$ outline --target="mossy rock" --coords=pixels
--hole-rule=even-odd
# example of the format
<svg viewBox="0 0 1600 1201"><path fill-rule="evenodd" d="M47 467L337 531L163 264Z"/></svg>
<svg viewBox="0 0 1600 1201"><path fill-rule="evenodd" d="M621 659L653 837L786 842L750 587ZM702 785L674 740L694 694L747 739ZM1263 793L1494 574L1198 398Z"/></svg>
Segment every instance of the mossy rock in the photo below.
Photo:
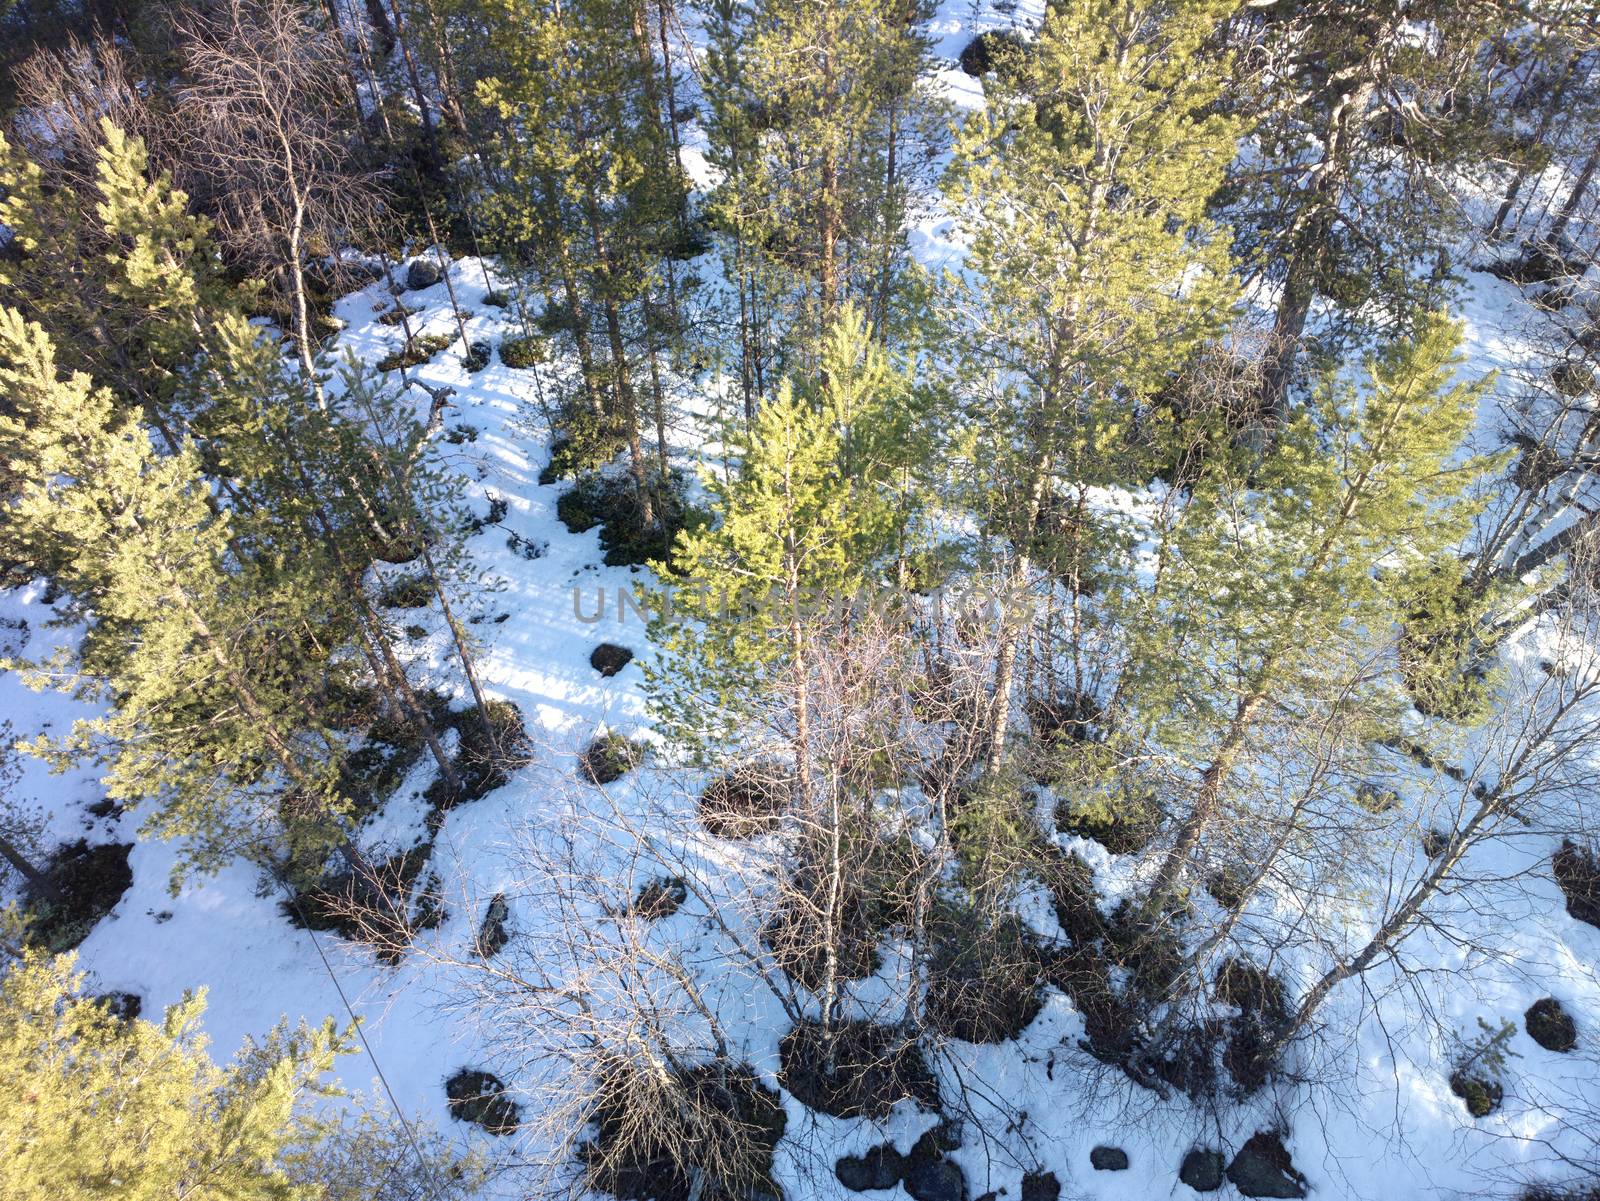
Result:
<svg viewBox="0 0 1600 1201"><path fill-rule="evenodd" d="M1494 1112L1500 1105L1503 1099L1503 1087L1498 1081L1488 1077L1458 1070L1450 1075L1449 1084L1452 1092L1463 1100L1469 1114L1475 1118L1481 1118Z"/></svg>
<svg viewBox="0 0 1600 1201"><path fill-rule="evenodd" d="M455 341L455 336L450 334L434 334L414 336L402 349L391 353L378 361L376 368L381 371L390 371L422 365Z"/></svg>
<svg viewBox="0 0 1600 1201"><path fill-rule="evenodd" d="M796 1026L780 1041L780 1082L798 1101L816 1111L840 1118L883 1120L897 1103L909 1099L927 1111L939 1110L938 1083L925 1062L920 1046L901 1029L864 1021L847 1021L834 1025L830 1039L819 1023L807 1022ZM834 1068L827 1069L830 1049Z"/></svg>
<svg viewBox="0 0 1600 1201"><path fill-rule="evenodd" d="M486 722L476 707L446 712L438 723L457 730L458 742L452 763L460 782L459 789L452 791L442 776L435 779L424 792L425 798L438 814L461 804L480 799L506 783L512 772L527 761L531 753L531 745L520 709L515 703L501 699L489 699Z"/></svg>
<svg viewBox="0 0 1600 1201"><path fill-rule="evenodd" d="M26 912L26 940L31 944L56 955L75 949L116 905L133 882L129 858L133 844L109 843L91 845L81 839L57 850L43 868L44 886L26 885L23 894L23 906Z"/></svg>
<svg viewBox="0 0 1600 1201"><path fill-rule="evenodd" d="M538 335L526 335L501 339L499 346L499 353L502 363L509 368L518 369L529 369L546 363L551 359L548 339Z"/></svg>
<svg viewBox="0 0 1600 1201"><path fill-rule="evenodd" d="M593 740L580 755L580 774L590 782L599 785L609 784L636 767L643 761L644 748L619 733L610 732Z"/></svg>
<svg viewBox="0 0 1600 1201"><path fill-rule="evenodd" d="M792 783L785 768L775 763L754 763L741 766L710 782L700 794L698 809L702 823L713 836L728 839L743 839L758 836L776 829L789 805Z"/></svg>
<svg viewBox="0 0 1600 1201"><path fill-rule="evenodd" d="M1263 1131L1252 1135L1229 1164L1226 1175L1243 1196L1255 1198L1304 1198L1308 1191L1307 1179L1296 1169L1280 1134L1275 1131Z"/></svg>
<svg viewBox="0 0 1600 1201"><path fill-rule="evenodd" d="M1546 997L1535 1002L1525 1013L1525 1028L1529 1036L1545 1050L1561 1053L1569 1052L1575 1048L1577 1041L1577 1033L1575 1021L1556 998Z"/></svg>
<svg viewBox="0 0 1600 1201"><path fill-rule="evenodd" d="M450 1077L445 1084L448 1108L452 1117L458 1120L475 1124L492 1134L507 1135L514 1133L521 1125L521 1107L508 1097L504 1083L496 1076L486 1071L463 1068Z"/></svg>
<svg viewBox="0 0 1600 1201"><path fill-rule="evenodd" d="M418 608L428 606L434 598L435 592L432 583L425 574L399 576L383 586L378 598L379 605L389 608Z"/></svg>
<svg viewBox="0 0 1600 1201"><path fill-rule="evenodd" d="M421 314L423 310L411 308L397 301L393 306L378 317L379 324L390 326L399 326L404 322Z"/></svg>
<svg viewBox="0 0 1600 1201"><path fill-rule="evenodd" d="M408 266L405 279L406 289L412 291L422 290L440 283L443 278L442 270L435 262L425 259L415 259Z"/></svg>

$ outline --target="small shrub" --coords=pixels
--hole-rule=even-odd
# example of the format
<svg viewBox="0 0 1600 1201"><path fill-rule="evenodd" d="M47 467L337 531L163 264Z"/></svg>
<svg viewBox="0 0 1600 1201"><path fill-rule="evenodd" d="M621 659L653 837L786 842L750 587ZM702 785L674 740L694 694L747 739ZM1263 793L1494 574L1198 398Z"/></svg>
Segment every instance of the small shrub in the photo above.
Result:
<svg viewBox="0 0 1600 1201"><path fill-rule="evenodd" d="M590 1188L627 1201L732 1201L783 1196L772 1176L775 1149L786 1128L786 1112L776 1092L764 1086L747 1066L713 1063L663 1074L627 1066L612 1069L601 1082L591 1138L581 1150Z"/></svg>
<svg viewBox="0 0 1600 1201"><path fill-rule="evenodd" d="M427 868L432 849L430 842L399 852L359 873L344 865L307 885L292 888L290 896L278 905L293 926L319 932L332 932L349 941L367 943L382 962L396 965L417 933L440 925L445 915L439 900L443 883Z"/></svg>
<svg viewBox="0 0 1600 1201"><path fill-rule="evenodd" d="M491 358L492 350L490 343L483 340L473 340L468 345L466 353L462 357L463 368L470 373L476 373L485 369L489 364Z"/></svg>
<svg viewBox="0 0 1600 1201"><path fill-rule="evenodd" d="M1484 601L1465 577L1463 565L1455 562L1412 573L1406 582L1410 594L1409 609L1396 647L1401 675L1419 713L1456 724L1479 725L1487 718L1493 700L1486 670L1475 657L1476 624Z"/></svg>
<svg viewBox="0 0 1600 1201"><path fill-rule="evenodd" d="M115 991L98 995L95 998L112 1018L121 1021L132 1021L138 1018L142 1011L142 997L136 993L124 991Z"/></svg>
<svg viewBox="0 0 1600 1201"><path fill-rule="evenodd" d="M511 701L492 699L488 703L488 722L483 721L475 707L447 714L445 720L458 733L458 746L452 762L461 784L459 791L451 792L442 776L434 780L424 792L425 799L440 813L461 804L482 798L506 783L512 771L528 758L529 742L520 708ZM494 734L494 744L490 743L490 727Z"/></svg>
<svg viewBox="0 0 1600 1201"><path fill-rule="evenodd" d="M1068 797L1058 800L1055 817L1059 832L1088 838L1099 843L1113 854L1134 854L1148 846L1160 828L1162 815L1153 798L1125 797L1115 804L1105 796L1084 800Z"/></svg>
<svg viewBox="0 0 1600 1201"><path fill-rule="evenodd" d="M917 1042L900 1029L865 1021L845 1021L825 1031L820 1023L808 1022L796 1026L780 1041L780 1081L795 1098L815 1111L841 1118L883 1119L898 1102L909 1098L927 1111L939 1110L939 1089Z"/></svg>
<svg viewBox="0 0 1600 1201"><path fill-rule="evenodd" d="M1046 872L1045 883L1051 893L1058 922L1077 948L1087 947L1097 942L1104 932L1105 920L1099 908L1093 872L1087 863L1077 854L1064 854L1050 864Z"/></svg>
<svg viewBox="0 0 1600 1201"><path fill-rule="evenodd" d="M818 994L825 987L828 964L828 946L819 919L827 904L818 871L804 864L792 872L784 897L763 927L762 938L781 970L808 990ZM871 893L855 873L847 872L836 897L837 915L832 940L834 982L867 978L880 967L880 912Z"/></svg>
<svg viewBox="0 0 1600 1201"><path fill-rule="evenodd" d="M504 520L509 511L509 500L505 497L495 494L490 494L488 498L488 512L481 518L473 517L471 524L474 533L480 532L485 528L492 525L497 525Z"/></svg>
<svg viewBox="0 0 1600 1201"><path fill-rule="evenodd" d="M428 630L423 626L415 624L410 624L404 627L404 632L409 639L414 640L420 640L428 636Z"/></svg>
<svg viewBox="0 0 1600 1201"><path fill-rule="evenodd" d="M1401 798L1396 791L1371 782L1364 781L1358 784L1354 796L1354 802L1358 807L1375 816L1380 816L1394 812L1401 806Z"/></svg>
<svg viewBox="0 0 1600 1201"><path fill-rule="evenodd" d="M1476 1038L1462 1041L1449 1082L1451 1091L1463 1100L1469 1113L1476 1118L1486 1116L1498 1108L1503 1098L1503 1088L1500 1080L1507 1058L1516 1054L1508 1047L1515 1030L1514 1024L1508 1021L1495 1028L1479 1017L1480 1034Z"/></svg>
<svg viewBox="0 0 1600 1201"><path fill-rule="evenodd" d="M549 460L539 475L540 485L550 485L562 479L575 479L586 472L595 471L609 463L626 447L626 438L619 426L609 419L599 420L588 414L578 417L571 417L564 422L563 433L551 442Z"/></svg>
<svg viewBox="0 0 1600 1201"><path fill-rule="evenodd" d="M485 1071L463 1068L450 1077L445 1084L448 1108L452 1117L458 1120L475 1124L492 1134L503 1135L514 1133L521 1124L520 1106L506 1095L506 1086L498 1077Z"/></svg>
<svg viewBox="0 0 1600 1201"><path fill-rule="evenodd" d="M537 318L536 323L539 329L548 336L561 332L568 332L577 328L572 309L564 303L557 302L546 305Z"/></svg>
<svg viewBox="0 0 1600 1201"><path fill-rule="evenodd" d="M477 427L467 423L451 427L445 434L445 442L454 445L459 445L476 442L480 432Z"/></svg>
<svg viewBox="0 0 1600 1201"><path fill-rule="evenodd" d="M713 836L729 839L750 838L776 829L790 801L791 782L784 768L776 764L746 764L711 782L699 796L699 812L702 823Z"/></svg>
<svg viewBox="0 0 1600 1201"><path fill-rule="evenodd" d="M517 554L526 561L533 561L543 556L548 551L548 543L541 540L530 539L512 530L508 535L506 542L507 548Z"/></svg>
<svg viewBox="0 0 1600 1201"><path fill-rule="evenodd" d="M584 778L597 785L609 784L639 765L643 758L643 748L619 733L609 732L591 741L580 757L580 771Z"/></svg>
<svg viewBox="0 0 1600 1201"><path fill-rule="evenodd" d="M1558 1000L1552 997L1546 997L1535 1002L1525 1013L1525 1029L1529 1036L1541 1047L1549 1051L1561 1053L1569 1052L1576 1046L1577 1032L1574 1020Z"/></svg>
<svg viewBox="0 0 1600 1201"><path fill-rule="evenodd" d="M1552 382L1560 393L1569 397L1581 396L1593 390L1596 382L1595 372L1592 367L1582 361L1564 361L1552 369L1551 376Z"/></svg>
<svg viewBox="0 0 1600 1201"><path fill-rule="evenodd" d="M1208 873L1204 882L1205 890L1219 906L1230 911L1236 911L1245 899L1248 882L1238 871L1227 866L1222 866Z"/></svg>
<svg viewBox="0 0 1600 1201"><path fill-rule="evenodd" d="M557 515L572 533L581 533L600 525L600 543L607 566L633 566L655 561L671 561L677 532L698 522L701 516L684 503L684 479L676 471L665 487L657 479L652 494L654 525L645 525L637 485L631 477L611 477L598 473L582 477L557 501Z"/></svg>
<svg viewBox="0 0 1600 1201"><path fill-rule="evenodd" d="M998 1043L1015 1039L1029 1026L1042 1008L1040 960L1032 937L1020 921L1010 914L986 915L977 910L945 905L934 915L929 931L931 942L925 1004L927 1024L948 1037L974 1043Z"/></svg>
<svg viewBox="0 0 1600 1201"><path fill-rule="evenodd" d="M702 221L689 220L683 222L674 230L672 239L665 251L665 257L677 261L687 261L709 253L713 246L710 228Z"/></svg>
<svg viewBox="0 0 1600 1201"><path fill-rule="evenodd" d="M509 368L518 369L528 369L548 362L550 358L548 342L546 338L534 335L503 338L499 346L499 353L502 363Z"/></svg>
<svg viewBox="0 0 1600 1201"><path fill-rule="evenodd" d="M510 306L513 300L513 296L509 291L498 289L491 289L483 294L481 302L484 306L496 308L506 308Z"/></svg>

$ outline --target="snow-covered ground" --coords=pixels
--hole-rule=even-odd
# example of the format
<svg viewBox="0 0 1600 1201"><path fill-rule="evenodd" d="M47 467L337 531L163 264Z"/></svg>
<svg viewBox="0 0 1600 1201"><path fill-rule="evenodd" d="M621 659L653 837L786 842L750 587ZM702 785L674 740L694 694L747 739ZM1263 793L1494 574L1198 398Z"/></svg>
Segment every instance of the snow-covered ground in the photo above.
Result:
<svg viewBox="0 0 1600 1201"><path fill-rule="evenodd" d="M1385 997L1354 1043L1332 1048L1324 1087L1271 1087L1246 1103L1212 1112L1108 1082L1077 1045L1083 1023L1066 997L1053 992L1023 1038L1003 1046L957 1048L939 1068L948 1095L964 1077L973 1118L953 1159L963 1167L971 1199L991 1191L1016 1199L1024 1171L1054 1171L1067 1198L1137 1201L1192 1194L1175 1176L1185 1152L1197 1144L1235 1149L1256 1130L1279 1125L1316 1198L1385 1199L1509 1196L1511 1179L1587 1145L1561 1119L1574 1103L1600 1114L1594 1040L1600 1040L1600 931L1569 918L1546 865L1559 838L1529 835L1496 848L1495 872L1518 880L1485 930L1502 955L1467 957L1443 938L1407 946L1411 958L1462 969ZM468 611L487 647L480 667L488 690L520 706L533 740L532 762L492 795L449 811L435 840L431 864L442 875L449 918L421 939L441 951L469 944L491 894L507 892L519 936L539 937L540 902L520 875L519 846L556 834L616 872L616 897L624 901L654 869L613 858L618 821L652 821L684 804L668 774L646 767L601 790L577 781L576 753L603 729L647 736L641 669L652 653L639 616L619 617L619 600L649 573L602 566L597 531L574 536L555 518L556 499L567 484L539 485L549 443L535 375L500 363L468 375L457 344L414 372L426 386L454 388L446 426L462 435L446 447L464 501L480 514L499 496L508 512L472 542L483 567L506 586L473 598ZM391 968L360 946L292 927L254 869L240 864L170 894L173 847L140 841L132 851L133 887L80 948L95 989L137 992L149 1017L195 988L208 990L205 1028L221 1056L280 1020L361 1017L369 1050L341 1061L343 1083L364 1092L380 1071L404 1111L513 1165L491 1189L515 1197L536 1186L539 1149L450 1120L443 1080L463 1065L499 1070L532 1108L549 1099L505 1054L504 1031L465 1018L460 977L419 950ZM790 1119L778 1173L791 1201L851 1197L833 1177L833 1158L891 1139L904 1152L934 1119L905 1103L883 1127L813 1115L786 1095ZM665 929L702 966L709 998L746 1059L776 1087L777 1043L787 1027L772 1000L728 967L716 935L693 900ZM1503 1108L1475 1122L1448 1088L1437 1026L1475 1032L1477 1018L1517 1021ZM1531 312L1517 288L1484 274L1471 275L1462 309L1472 370L1516 370L1526 357ZM87 807L101 797L92 770L54 776L30 759L14 793L45 807L51 839L131 840L139 817L94 818ZM336 345L370 362L399 346L402 332L375 319L394 299L377 283L339 302L335 314L349 324ZM11 673L0 675L0 712L20 738L64 731L83 708L68 697L31 692ZM512 313L480 303L490 281L476 259L451 267L471 338L495 342L519 332ZM422 764L362 837L400 848L425 838ZM1520 1030L1523 1010L1544 995L1556 995L1578 1019L1580 1051L1565 1056L1540 1049ZM706 434L691 415L714 401L719 382L708 372L680 382L676 453L687 466L703 451ZM739 871L738 854L692 835L686 823L660 831L672 851L710 870ZM40 588L0 596L0 618L27 620L30 655L53 638ZM444 285L404 294L418 332L456 333ZM912 232L917 257L937 268L959 253L946 220L930 212ZM940 52L954 58L975 29L997 23L948 4L935 20ZM454 679L437 619L416 646L419 668L447 686ZM588 661L600 641L627 645L638 658L613 678L601 678ZM1088 1151L1101 1143L1124 1148L1131 1167L1118 1173L1092 1170ZM975 83L952 69L940 77L958 104L975 102ZM1073 841L1073 848L1112 878L1116 868L1097 844ZM1498 434L1498 393L1485 402L1481 439L1487 448ZM1351 986L1334 1010L1368 1002ZM510 536L545 551L525 559Z"/></svg>

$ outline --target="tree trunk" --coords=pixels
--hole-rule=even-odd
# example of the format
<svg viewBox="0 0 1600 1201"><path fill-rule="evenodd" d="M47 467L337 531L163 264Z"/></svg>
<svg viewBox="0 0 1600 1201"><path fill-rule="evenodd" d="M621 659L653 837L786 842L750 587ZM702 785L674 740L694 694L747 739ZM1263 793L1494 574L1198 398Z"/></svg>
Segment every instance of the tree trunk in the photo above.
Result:
<svg viewBox="0 0 1600 1201"><path fill-rule="evenodd" d="M45 874L34 866L11 840L0 835L0 854L27 882L35 894L48 897L54 895L56 890Z"/></svg>

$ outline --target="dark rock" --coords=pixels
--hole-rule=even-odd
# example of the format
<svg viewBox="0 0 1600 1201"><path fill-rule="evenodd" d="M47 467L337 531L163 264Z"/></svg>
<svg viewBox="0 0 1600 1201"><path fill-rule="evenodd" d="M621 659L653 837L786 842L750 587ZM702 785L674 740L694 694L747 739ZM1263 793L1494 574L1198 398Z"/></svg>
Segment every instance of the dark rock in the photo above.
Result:
<svg viewBox="0 0 1600 1201"><path fill-rule="evenodd" d="M1053 1172L1037 1172L1024 1175L1021 1184L1021 1201L1058 1201L1061 1191L1061 1184Z"/></svg>
<svg viewBox="0 0 1600 1201"><path fill-rule="evenodd" d="M1220 1188L1223 1179L1224 1157L1220 1151L1196 1148L1187 1153L1179 1169L1179 1180L1198 1192L1212 1192Z"/></svg>
<svg viewBox="0 0 1600 1201"><path fill-rule="evenodd" d="M1091 1166L1097 1171L1121 1171L1129 1168L1129 1157L1125 1151L1119 1148L1106 1146L1095 1146L1090 1153Z"/></svg>
<svg viewBox="0 0 1600 1201"><path fill-rule="evenodd" d="M612 643L601 643L592 653L590 659L591 666L602 676L607 678L617 675L635 656L630 649Z"/></svg>
<svg viewBox="0 0 1600 1201"><path fill-rule="evenodd" d="M1600 865L1592 848L1581 847L1567 840L1553 857L1554 875L1566 898L1566 908L1569 916L1600 928Z"/></svg>
<svg viewBox="0 0 1600 1201"><path fill-rule="evenodd" d="M1576 1029L1574 1020L1558 1000L1552 997L1546 997L1535 1002L1525 1013L1525 1028L1530 1037L1544 1049L1555 1052L1569 1052L1576 1046Z"/></svg>
<svg viewBox="0 0 1600 1201"><path fill-rule="evenodd" d="M406 286L408 290L421 290L435 285L441 281L442 274L437 264L425 259L416 259L408 266L406 277Z"/></svg>
<svg viewBox="0 0 1600 1201"><path fill-rule="evenodd" d="M855 1192L892 1189L900 1180L907 1161L888 1144L869 1149L862 1157L848 1156L837 1160L835 1174L843 1186Z"/></svg>
<svg viewBox="0 0 1600 1201"><path fill-rule="evenodd" d="M1278 1133L1268 1131L1257 1133L1241 1148L1227 1168L1226 1175L1243 1196L1255 1198L1303 1198L1308 1194L1305 1177L1293 1168L1291 1158Z"/></svg>
<svg viewBox="0 0 1600 1201"><path fill-rule="evenodd" d="M919 1158L908 1160L903 1178L904 1188L915 1201L965 1201L965 1178L959 1166L944 1158Z"/></svg>

